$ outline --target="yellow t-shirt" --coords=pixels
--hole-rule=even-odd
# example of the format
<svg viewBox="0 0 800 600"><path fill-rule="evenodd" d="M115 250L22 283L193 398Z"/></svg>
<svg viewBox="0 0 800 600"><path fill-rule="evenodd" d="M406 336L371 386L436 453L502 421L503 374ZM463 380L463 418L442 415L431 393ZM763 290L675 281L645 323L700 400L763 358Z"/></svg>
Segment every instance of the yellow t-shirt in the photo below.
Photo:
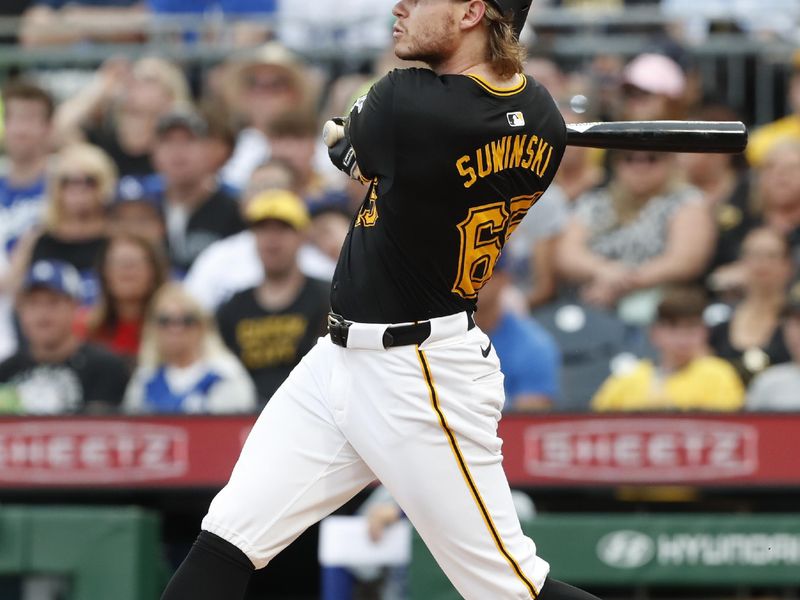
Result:
<svg viewBox="0 0 800 600"><path fill-rule="evenodd" d="M716 357L702 357L695 360L682 369L663 378L659 377L653 362L646 360L640 361L630 373L622 375L613 375L605 381L592 400L592 409L599 411L693 410L732 411L740 409L744 402L744 388L736 372L729 363Z"/></svg>
<svg viewBox="0 0 800 600"><path fill-rule="evenodd" d="M760 166L767 154L774 145L787 139L800 141L800 115L790 115L758 128L750 134L746 151L746 156L750 165L754 167Z"/></svg>

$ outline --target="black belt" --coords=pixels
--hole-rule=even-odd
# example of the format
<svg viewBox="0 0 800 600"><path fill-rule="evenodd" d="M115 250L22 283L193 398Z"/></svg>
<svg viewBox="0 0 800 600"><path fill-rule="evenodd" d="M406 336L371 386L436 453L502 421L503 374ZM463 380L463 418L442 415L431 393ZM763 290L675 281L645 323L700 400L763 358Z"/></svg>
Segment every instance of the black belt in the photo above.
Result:
<svg viewBox="0 0 800 600"><path fill-rule="evenodd" d="M431 330L430 320L413 324L388 327L384 333L382 341L384 348L388 348L409 345L417 345L422 343L430 336ZM328 330L332 342L337 345L346 348L349 328L352 323L336 313L328 313ZM475 324L472 312L467 312L468 330L474 329Z"/></svg>

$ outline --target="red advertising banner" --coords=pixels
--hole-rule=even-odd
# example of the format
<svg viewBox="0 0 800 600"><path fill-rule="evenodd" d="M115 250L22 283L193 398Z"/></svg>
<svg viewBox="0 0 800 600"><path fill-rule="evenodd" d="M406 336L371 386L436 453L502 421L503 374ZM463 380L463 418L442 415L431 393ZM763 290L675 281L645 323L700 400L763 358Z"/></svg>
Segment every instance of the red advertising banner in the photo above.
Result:
<svg viewBox="0 0 800 600"><path fill-rule="evenodd" d="M501 423L505 469L512 484L562 486L611 484L684 484L717 486L751 484L769 486L800 485L800 461L796 460L800 415L746 415L635 416L579 416L551 415L531 418L508 415Z"/></svg>
<svg viewBox="0 0 800 600"><path fill-rule="evenodd" d="M506 415L500 425L506 473L512 485L556 487L643 484L687 484L703 486L800 486L800 462L796 458L800 444L800 415L744 415L636 416L556 415L534 416ZM129 488L190 487L218 488L225 483L255 417L195 417L107 418L0 418L0 488L63 487L106 487Z"/></svg>

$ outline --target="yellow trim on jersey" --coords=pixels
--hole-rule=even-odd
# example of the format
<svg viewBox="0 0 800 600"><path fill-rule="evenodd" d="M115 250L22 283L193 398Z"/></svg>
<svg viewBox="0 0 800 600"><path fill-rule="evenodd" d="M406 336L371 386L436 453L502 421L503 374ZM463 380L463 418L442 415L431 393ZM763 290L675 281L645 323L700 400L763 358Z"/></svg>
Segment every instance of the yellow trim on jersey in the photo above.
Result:
<svg viewBox="0 0 800 600"><path fill-rule="evenodd" d="M515 86L507 88L498 88L491 85L484 79L477 75L471 74L467 74L466 76L472 79L487 91L495 95L502 96L509 96L514 95L522 91L527 86L527 78L525 75L521 75L521 82Z"/></svg>
<svg viewBox="0 0 800 600"><path fill-rule="evenodd" d="M445 416L440 407L431 372L426 358L423 351L417 345L416 350L426 383L433 408L437 414L442 428L446 435L461 472L477 506L498 550L503 556L517 576L525 585L534 600L538 598L538 591L531 581L525 576L516 560L512 556L505 547L487 508L472 477L454 434L448 424Z"/></svg>

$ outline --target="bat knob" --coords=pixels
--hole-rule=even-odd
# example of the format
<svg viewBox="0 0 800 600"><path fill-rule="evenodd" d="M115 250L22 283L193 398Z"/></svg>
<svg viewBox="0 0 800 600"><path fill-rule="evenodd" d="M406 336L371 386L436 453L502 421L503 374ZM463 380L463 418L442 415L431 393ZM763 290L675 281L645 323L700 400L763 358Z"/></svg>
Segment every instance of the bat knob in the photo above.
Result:
<svg viewBox="0 0 800 600"><path fill-rule="evenodd" d="M327 120L324 125L322 132L322 140L328 148L332 147L340 140L345 137L345 131L344 126L337 123L332 120Z"/></svg>

